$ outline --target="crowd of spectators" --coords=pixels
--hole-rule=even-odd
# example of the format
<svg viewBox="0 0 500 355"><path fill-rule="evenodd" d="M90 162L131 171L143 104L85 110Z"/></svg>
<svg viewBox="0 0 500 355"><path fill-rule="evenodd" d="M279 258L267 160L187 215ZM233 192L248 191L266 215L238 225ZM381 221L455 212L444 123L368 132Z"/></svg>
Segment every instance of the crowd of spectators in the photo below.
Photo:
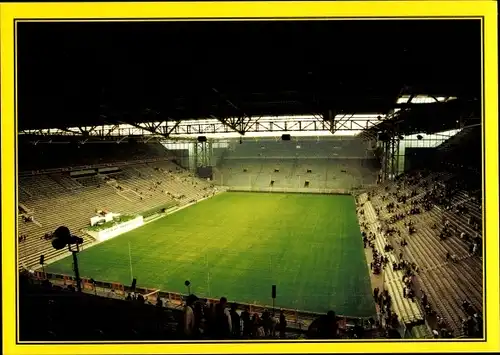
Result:
<svg viewBox="0 0 500 355"><path fill-rule="evenodd" d="M249 306L240 313L238 313L236 304L228 304L227 299L223 296L217 304L213 302L209 303L199 299L194 295L189 295L186 300L182 321L179 325L185 339L239 339L276 338L278 333L280 337L285 337L285 332L287 325L283 311L280 310L279 321L266 309L260 314L256 312L251 313Z"/></svg>
<svg viewBox="0 0 500 355"><path fill-rule="evenodd" d="M392 263L393 270L404 270L403 283L403 296L415 301L417 293L413 281L413 276L418 274L419 268L415 263L404 260L404 248L408 243L406 238L418 232L416 224L412 216L431 211L435 206L439 206L443 211L451 212L463 219L467 218L467 224L475 230L479 231L480 220L469 214L469 209L464 205L456 202L455 195L465 187L459 178L443 179L437 175L433 177L426 170L399 176L393 184L385 186L382 192L374 190L368 193L368 201L377 197L383 204L381 208L374 206L376 216L381 225L376 232L388 237L398 236L395 240L399 240L400 249L398 261ZM444 241L449 238L458 238L466 244L470 255L476 255L480 254L482 239L478 233L473 236L463 230L459 232L457 226L451 223L448 217L443 214L441 223L434 223L431 228L437 232L440 241ZM427 317L436 318L436 327L433 332L435 337L448 338L453 337L453 333L442 317L435 312L424 291L420 288L420 303ZM468 314L467 318L462 319L462 335L473 337L482 336L482 316L465 300L463 310ZM364 248L369 247L373 250L373 260L371 264L371 270L375 273L386 266L384 257L379 255L375 247L375 233L368 231L368 224L361 222ZM447 251L444 262L457 262L458 258L453 252ZM387 300L380 309L386 316L388 322ZM384 247L384 251L388 252L394 249L388 242ZM380 299L379 290L375 288L374 295L375 299ZM401 220L404 230L393 226ZM364 216L363 203L357 213Z"/></svg>
<svg viewBox="0 0 500 355"><path fill-rule="evenodd" d="M192 295L186 296L183 308L165 307L164 301L158 296L153 303L139 293L128 293L124 299L113 299L76 291L75 287L70 285L65 287L54 285L47 280L36 280L30 273L22 273L20 277L21 307L24 320L20 336L25 340L139 340L174 339L191 340L278 339L303 338L308 339L363 338L365 333L362 323L359 319L348 329L341 330L339 326L340 319L332 310L314 319L306 329L290 328L284 311L265 309L257 312L248 308L240 310L235 303L229 303L224 296L217 302L209 302ZM42 326L30 326L28 319L39 315ZM86 316L74 318L71 315L74 310ZM73 324L77 318L79 324Z"/></svg>
<svg viewBox="0 0 500 355"><path fill-rule="evenodd" d="M243 311L239 312L235 303L229 304L226 298L222 297L217 303L208 303L191 294L187 297L182 320L179 324L184 339L281 339L287 338L288 326L284 311L280 309L279 314L265 308L261 313L251 311L250 307L246 307ZM340 337L339 320L334 311L329 311L326 315L320 316L312 322L303 336L312 339L334 339ZM363 334L361 323L357 321L350 336L362 338Z"/></svg>

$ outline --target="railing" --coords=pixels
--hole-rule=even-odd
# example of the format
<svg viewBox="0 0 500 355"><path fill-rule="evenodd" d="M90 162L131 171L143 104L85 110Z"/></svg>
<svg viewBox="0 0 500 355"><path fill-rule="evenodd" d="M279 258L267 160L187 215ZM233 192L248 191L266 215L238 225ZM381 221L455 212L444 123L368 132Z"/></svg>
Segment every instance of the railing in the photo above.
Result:
<svg viewBox="0 0 500 355"><path fill-rule="evenodd" d="M93 169L109 167L116 167L150 163L161 161L170 161L176 158L171 157L167 158L156 158L137 160L126 161L88 165L77 166L64 168L56 168L40 170L20 171L18 174L19 177L24 177L36 175L40 175L54 173L60 173L67 172L78 171L86 169Z"/></svg>
<svg viewBox="0 0 500 355"><path fill-rule="evenodd" d="M231 156L223 158L227 161L238 160L258 160L264 162L268 160L273 160L271 161L279 160L283 160L287 161L294 160L298 160L302 161L307 160L327 160L331 161L336 160L374 160L372 159L367 159L366 156L335 156L331 155L313 156L284 156L281 154L276 155L268 155L264 156L260 155L236 156Z"/></svg>
<svg viewBox="0 0 500 355"><path fill-rule="evenodd" d="M344 189L332 189L310 188L296 188L274 187L255 187L244 186L240 187L228 187L226 191L239 192L266 192L289 193L303 193L326 194L335 194L350 195L352 190Z"/></svg>
<svg viewBox="0 0 500 355"><path fill-rule="evenodd" d="M143 295L147 303L155 304L158 296L163 300L164 307L174 309L181 309L184 305L186 294L149 288L136 287L135 290L128 286L118 283L99 281L82 278L82 291L86 293L93 294L104 297L112 298L125 299L128 293L134 293ZM313 321L323 314L315 312L293 309L279 308L275 308L271 305L265 305L251 304L230 300L230 303L236 303L238 310L244 310L248 307L250 313L261 313L266 309L273 313L274 310L277 317L281 309L283 310L289 327L303 330L307 330ZM33 277L39 280L47 279L52 283L61 287L76 286L76 279L72 276L63 274L47 273L40 271L33 271ZM355 322L360 321L365 329L376 329L374 320L376 316L374 313L373 317L354 317L343 315L337 315L339 322L339 327L344 330L348 328L353 327ZM206 298L200 297L200 300L210 303L218 302L218 299Z"/></svg>

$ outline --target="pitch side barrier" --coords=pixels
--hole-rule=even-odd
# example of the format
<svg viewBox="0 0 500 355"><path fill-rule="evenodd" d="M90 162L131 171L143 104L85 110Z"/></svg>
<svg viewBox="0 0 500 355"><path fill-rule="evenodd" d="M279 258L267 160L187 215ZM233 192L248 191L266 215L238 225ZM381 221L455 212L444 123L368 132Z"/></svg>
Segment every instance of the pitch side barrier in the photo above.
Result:
<svg viewBox="0 0 500 355"><path fill-rule="evenodd" d="M150 288L136 287L135 290L128 286L118 283L99 281L85 278L81 278L83 292L109 298L125 299L128 293L142 294L148 304L156 304L158 295L163 301L164 307L179 310L183 308L187 294L173 292ZM266 309L272 313L275 312L275 317L279 317L280 309L284 312L287 322L289 328L305 331L313 321L325 313L311 312L302 310L277 307L270 305L262 305L240 302L229 300L228 303L235 303L238 310L242 311L248 308L250 313L261 313ZM375 314L371 317L357 317L342 315L337 315L340 330L346 330L355 326L356 322L361 322L362 326L367 330L376 329L375 319L377 318ZM46 279L59 286L66 287L70 285L76 287L76 279L72 276L63 274L47 273L40 271L35 271L33 275L35 279L40 280ZM200 297L201 302L211 303L218 303L218 299Z"/></svg>
<svg viewBox="0 0 500 355"><path fill-rule="evenodd" d="M352 195L352 191L347 189L325 189L303 188L287 188L267 187L263 188L239 187L228 187L227 191L232 192L255 192L270 193L268 192L277 193L286 193L309 194L323 194L346 195Z"/></svg>

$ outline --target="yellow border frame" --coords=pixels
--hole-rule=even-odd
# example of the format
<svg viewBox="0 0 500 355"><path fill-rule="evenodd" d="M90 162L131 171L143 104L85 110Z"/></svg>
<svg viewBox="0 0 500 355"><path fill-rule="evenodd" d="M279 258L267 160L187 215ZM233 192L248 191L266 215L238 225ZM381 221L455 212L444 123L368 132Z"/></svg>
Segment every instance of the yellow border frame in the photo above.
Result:
<svg viewBox="0 0 500 355"><path fill-rule="evenodd" d="M3 350L5 354L77 354L198 353L272 353L395 352L430 352L499 351L500 315L498 213L498 133L497 12L497 6L495 1L406 1L350 2L312 2L170 3L42 3L0 4L1 64L1 148L2 216ZM15 163L14 138L17 130L14 121L14 46L13 19L59 19L84 18L88 19L155 18L256 18L353 17L389 17L483 17L484 33L484 78L483 89L485 104L483 109L486 138L485 156L487 196L485 209L486 217L487 292L487 341L430 341L395 342L387 340L367 342L360 341L348 343L327 342L321 343L289 343L285 342L267 343L253 342L245 344L226 343L192 344L122 344L34 345L16 344L16 317L14 305L17 300L14 289L16 273L14 262L15 248L15 207L15 196L13 188L15 184Z"/></svg>

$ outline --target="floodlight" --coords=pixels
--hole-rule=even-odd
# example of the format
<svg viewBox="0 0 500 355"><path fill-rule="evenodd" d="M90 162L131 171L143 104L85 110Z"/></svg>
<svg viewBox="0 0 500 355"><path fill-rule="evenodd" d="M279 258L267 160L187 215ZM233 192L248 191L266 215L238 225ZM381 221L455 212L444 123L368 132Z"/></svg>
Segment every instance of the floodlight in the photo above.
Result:
<svg viewBox="0 0 500 355"><path fill-rule="evenodd" d="M57 250L63 249L64 247L69 246L73 244L80 245L78 244L83 244L83 238L72 235L67 227L63 226L59 226L55 231L52 236L53 236L52 242L52 246Z"/></svg>
<svg viewBox="0 0 500 355"><path fill-rule="evenodd" d="M83 243L83 238L72 235L68 227L60 226L55 231L52 235L53 237L52 242L52 246L57 250L63 249L64 247L68 246L68 250L72 253L73 259L73 267L75 274L76 286L78 292L82 292L81 285L81 280L79 275L79 271L77 255L79 251L79 245ZM76 249L71 248L72 245L76 245Z"/></svg>

